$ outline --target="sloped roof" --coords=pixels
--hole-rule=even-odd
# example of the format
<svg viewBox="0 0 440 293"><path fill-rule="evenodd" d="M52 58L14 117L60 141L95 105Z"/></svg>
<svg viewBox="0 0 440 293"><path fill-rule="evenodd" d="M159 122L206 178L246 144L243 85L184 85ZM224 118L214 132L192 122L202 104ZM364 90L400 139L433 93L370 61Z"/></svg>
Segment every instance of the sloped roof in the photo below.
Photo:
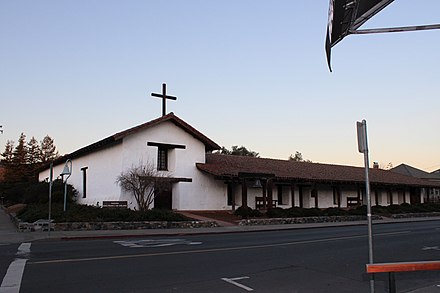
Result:
<svg viewBox="0 0 440 293"><path fill-rule="evenodd" d="M440 180L440 174L433 173L429 173L414 167L405 164L401 164L391 169L390 170L390 171L402 174L413 177L425 179L430 180Z"/></svg>
<svg viewBox="0 0 440 293"><path fill-rule="evenodd" d="M359 183L361 184L365 182L365 169L360 167L302 162L297 162L289 160L283 160L238 156L215 154L206 154L206 163L200 163L196 164L198 169L219 178L234 178L239 177L239 173L254 173L273 174L277 179L301 182L343 183ZM421 179L407 176L385 170L377 169L370 169L369 175L371 184L426 187L433 186L438 186L438 184Z"/></svg>
<svg viewBox="0 0 440 293"><path fill-rule="evenodd" d="M139 125L123 131L117 133L94 143L77 150L58 159L53 163L58 164L65 161L67 159L71 159L83 156L97 151L117 144L122 143L123 138L136 133L142 130L150 128L166 121L168 121L173 123L192 136L202 142L205 146L206 151L210 151L220 149L220 146L200 132L184 121L175 115L171 111L171 113L161 117Z"/></svg>

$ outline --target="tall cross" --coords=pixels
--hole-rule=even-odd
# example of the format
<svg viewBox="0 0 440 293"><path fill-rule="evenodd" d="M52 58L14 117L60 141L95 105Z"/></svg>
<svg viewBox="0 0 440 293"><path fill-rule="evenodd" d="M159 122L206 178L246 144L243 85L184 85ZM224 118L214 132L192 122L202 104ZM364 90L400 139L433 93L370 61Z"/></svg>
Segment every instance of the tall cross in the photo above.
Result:
<svg viewBox="0 0 440 293"><path fill-rule="evenodd" d="M162 98L162 116L165 116L166 114L166 99L175 100L177 99L177 97L166 95L166 85L164 82L162 85L162 94L152 93L151 92L151 96L156 97Z"/></svg>

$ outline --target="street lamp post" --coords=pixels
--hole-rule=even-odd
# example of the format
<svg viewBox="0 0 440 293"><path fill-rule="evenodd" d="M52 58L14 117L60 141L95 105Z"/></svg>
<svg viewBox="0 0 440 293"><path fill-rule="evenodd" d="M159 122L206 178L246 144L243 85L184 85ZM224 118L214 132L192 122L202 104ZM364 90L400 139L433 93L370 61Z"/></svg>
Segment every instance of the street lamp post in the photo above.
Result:
<svg viewBox="0 0 440 293"><path fill-rule="evenodd" d="M71 176L72 168L72 161L69 159L67 159L64 168L61 174L60 174L63 178L66 174L67 176L65 180L64 200L64 207L63 211L65 212L66 211L67 193L67 181L70 176Z"/></svg>

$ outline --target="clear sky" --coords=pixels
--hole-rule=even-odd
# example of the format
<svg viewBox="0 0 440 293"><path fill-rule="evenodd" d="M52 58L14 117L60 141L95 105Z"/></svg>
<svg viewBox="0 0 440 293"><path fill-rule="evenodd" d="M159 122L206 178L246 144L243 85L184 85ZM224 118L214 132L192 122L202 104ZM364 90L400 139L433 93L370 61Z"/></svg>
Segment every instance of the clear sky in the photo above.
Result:
<svg viewBox="0 0 440 293"><path fill-rule="evenodd" d="M1 152L7 140L17 140L21 132L40 141L47 134L53 138L61 154L68 153L120 131L161 116L161 100L150 96L150 92L160 92L162 82L167 83L168 94L179 97L177 101L170 101L167 108L222 146L243 145L264 157L285 158L299 150L305 158L317 162L363 166L363 155L357 152L356 121L367 119L371 162L376 161L382 166L404 163L429 171L440 169L440 73L440 30L420 32L350 36L334 47L332 53L333 73L328 72L324 48L329 0L228 0L216 1L202 0L146 1L80 0L72 1L24 0L20 1L4 0L0 4L0 122L5 132L0 136ZM365 24L363 28L440 23L440 0L396 0L389 7Z"/></svg>

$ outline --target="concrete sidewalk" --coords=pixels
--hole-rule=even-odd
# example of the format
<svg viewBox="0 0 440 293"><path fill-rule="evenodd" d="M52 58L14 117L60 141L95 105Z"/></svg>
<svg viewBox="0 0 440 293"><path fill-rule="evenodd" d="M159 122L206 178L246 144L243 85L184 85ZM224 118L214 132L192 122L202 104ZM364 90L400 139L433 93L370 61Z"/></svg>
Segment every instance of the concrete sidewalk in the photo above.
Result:
<svg viewBox="0 0 440 293"><path fill-rule="evenodd" d="M127 230L103 230L81 231L51 231L21 232L18 231L11 221L8 215L3 208L0 208L0 245L26 242L45 239L65 239L63 240L76 239L109 238L152 236L186 235L205 234L238 233L244 232L273 231L299 229L326 227L351 226L358 225L367 225L366 221L335 222L319 223L294 224L272 225L247 226L225 225L220 227L204 228L183 228L161 229ZM373 224L379 224L423 221L440 220L440 217L427 217L425 218L389 219L375 220ZM207 218L199 220L216 220Z"/></svg>

